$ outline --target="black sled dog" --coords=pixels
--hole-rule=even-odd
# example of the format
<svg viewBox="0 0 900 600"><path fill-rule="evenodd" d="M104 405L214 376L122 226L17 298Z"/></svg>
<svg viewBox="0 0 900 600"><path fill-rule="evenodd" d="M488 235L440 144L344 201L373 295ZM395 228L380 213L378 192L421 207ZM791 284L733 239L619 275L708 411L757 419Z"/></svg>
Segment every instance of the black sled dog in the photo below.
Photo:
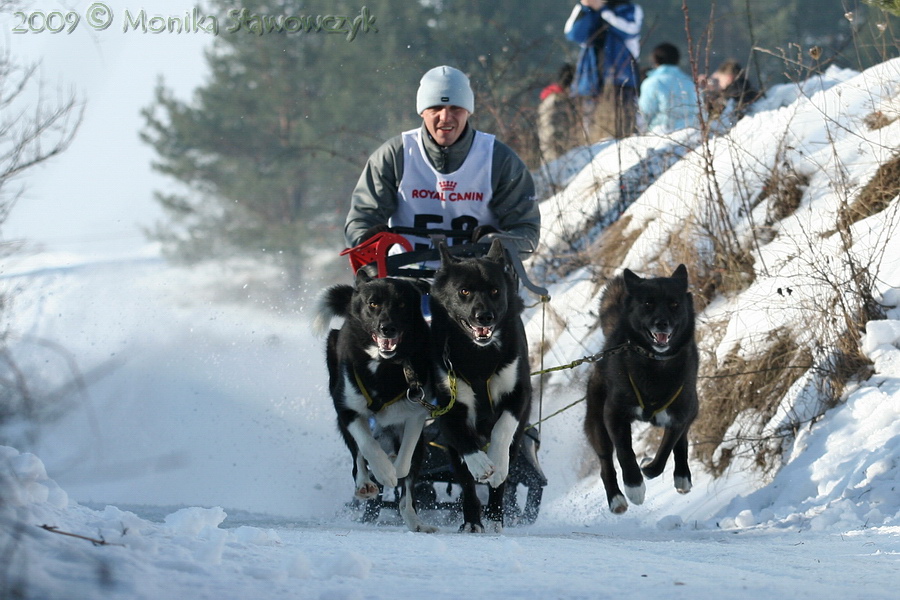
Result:
<svg viewBox="0 0 900 600"><path fill-rule="evenodd" d="M694 337L695 324L692 297L688 290L687 268L681 264L671 276L643 279L627 269L608 284L600 302L600 321L605 338L604 355L595 365L588 382L585 433L600 461L602 479L611 511L618 514L626 512L628 504L625 495L633 504L642 504L645 494L644 477L655 478L663 472L669 456L674 450L674 484L679 493L688 493L692 486L688 458L688 430L698 413L696 383L699 357ZM632 446L631 425L637 419L665 429L655 459L645 459L639 468ZM625 497L619 488L613 458L614 450L622 470Z"/></svg>
<svg viewBox="0 0 900 600"><path fill-rule="evenodd" d="M321 295L314 327L322 333L333 316L345 317L342 329L329 331L326 353L330 391L337 414L338 428L352 456L356 498L368 500L376 498L380 491L373 478L385 488L394 488L402 481L403 491L399 506L402 518L411 531L434 532L437 528L424 523L417 513L413 492L415 477L423 459L424 443L421 433L430 412L422 402L430 399L429 330L421 312L421 293L412 282L396 279L372 279L360 269L355 285L334 285Z"/></svg>
<svg viewBox="0 0 900 600"><path fill-rule="evenodd" d="M441 262L431 289L432 329L432 354L435 367L435 392L439 405L447 412L436 420L448 445L452 467L462 490L464 524L459 529L464 532L500 532L503 526L503 498L507 474L530 410L532 392L525 332L521 317L523 306L512 271L500 241L494 241L485 257L463 259L452 256L445 244L440 244ZM482 519L481 503L476 493L476 482L489 483L489 499Z"/></svg>

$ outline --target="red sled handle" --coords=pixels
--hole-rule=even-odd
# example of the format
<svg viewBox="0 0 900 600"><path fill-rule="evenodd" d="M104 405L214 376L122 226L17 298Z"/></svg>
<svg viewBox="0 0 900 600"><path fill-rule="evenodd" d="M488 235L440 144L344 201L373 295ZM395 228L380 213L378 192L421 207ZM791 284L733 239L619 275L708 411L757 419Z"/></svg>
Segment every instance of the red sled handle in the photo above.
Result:
<svg viewBox="0 0 900 600"><path fill-rule="evenodd" d="M357 246L343 250L339 256L347 255L354 274L362 267L375 262L378 269L378 277L383 278L387 276L387 270L386 259L390 248L398 243L407 253L413 250L411 243L404 236L390 232L380 232Z"/></svg>

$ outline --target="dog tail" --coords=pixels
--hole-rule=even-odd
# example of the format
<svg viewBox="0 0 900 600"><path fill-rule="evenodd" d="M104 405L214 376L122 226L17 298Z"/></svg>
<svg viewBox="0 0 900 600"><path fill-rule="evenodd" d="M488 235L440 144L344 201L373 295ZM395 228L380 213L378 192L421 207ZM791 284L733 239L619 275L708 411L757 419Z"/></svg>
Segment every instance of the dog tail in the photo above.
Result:
<svg viewBox="0 0 900 600"><path fill-rule="evenodd" d="M609 338L618 325L622 318L623 309L626 292L624 280L621 275L609 281L601 297L599 310L601 327L605 338Z"/></svg>
<svg viewBox="0 0 900 600"><path fill-rule="evenodd" d="M339 284L330 287L325 290L320 295L317 302L315 314L312 324L313 331L320 336L324 334L329 328L332 318L337 317L346 317L349 313L351 301L354 291L352 286L343 284Z"/></svg>

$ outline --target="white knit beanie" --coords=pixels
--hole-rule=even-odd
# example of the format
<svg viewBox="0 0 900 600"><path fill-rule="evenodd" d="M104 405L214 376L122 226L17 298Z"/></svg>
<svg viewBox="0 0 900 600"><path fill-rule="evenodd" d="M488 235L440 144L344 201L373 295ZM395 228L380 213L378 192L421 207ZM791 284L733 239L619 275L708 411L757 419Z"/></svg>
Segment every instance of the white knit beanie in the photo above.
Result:
<svg viewBox="0 0 900 600"><path fill-rule="evenodd" d="M437 106L458 106L465 109L470 113L474 113L474 95L467 76L459 70L448 66L439 66L430 70L422 77L417 94L417 114L421 114L425 109Z"/></svg>

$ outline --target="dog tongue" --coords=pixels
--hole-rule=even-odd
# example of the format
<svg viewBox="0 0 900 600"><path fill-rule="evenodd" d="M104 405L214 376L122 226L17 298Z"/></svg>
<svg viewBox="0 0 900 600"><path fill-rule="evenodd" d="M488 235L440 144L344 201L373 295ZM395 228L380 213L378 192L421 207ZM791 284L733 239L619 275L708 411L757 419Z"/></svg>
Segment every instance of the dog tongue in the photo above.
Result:
<svg viewBox="0 0 900 600"><path fill-rule="evenodd" d="M479 338L487 338L491 337L492 333L492 328L486 327L474 327L475 334Z"/></svg>
<svg viewBox="0 0 900 600"><path fill-rule="evenodd" d="M391 352L395 350L399 340L399 338L389 338L377 336L373 336L380 351L385 352Z"/></svg>
<svg viewBox="0 0 900 600"><path fill-rule="evenodd" d="M669 334L664 332L654 332L652 334L657 345L662 346L668 345L669 341Z"/></svg>

